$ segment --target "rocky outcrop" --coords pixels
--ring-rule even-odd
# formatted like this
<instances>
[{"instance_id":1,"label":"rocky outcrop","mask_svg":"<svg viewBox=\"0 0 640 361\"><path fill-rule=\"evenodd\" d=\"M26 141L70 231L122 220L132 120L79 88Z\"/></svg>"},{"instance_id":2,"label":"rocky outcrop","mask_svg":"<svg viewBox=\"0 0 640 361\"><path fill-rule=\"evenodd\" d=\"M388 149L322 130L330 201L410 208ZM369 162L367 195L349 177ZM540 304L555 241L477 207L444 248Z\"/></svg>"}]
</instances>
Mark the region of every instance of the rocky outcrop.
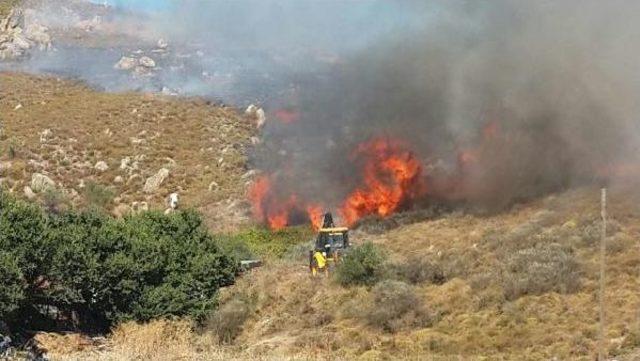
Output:
<instances>
[{"instance_id":1,"label":"rocky outcrop","mask_svg":"<svg viewBox=\"0 0 640 361\"><path fill-rule=\"evenodd\" d=\"M0 21L0 60L16 60L26 56L31 49L38 49L42 51L50 49L52 45L51 38L46 27L35 22L34 20L26 21L23 11L18 9L10 12L8 16Z\"/></svg>"}]
</instances>

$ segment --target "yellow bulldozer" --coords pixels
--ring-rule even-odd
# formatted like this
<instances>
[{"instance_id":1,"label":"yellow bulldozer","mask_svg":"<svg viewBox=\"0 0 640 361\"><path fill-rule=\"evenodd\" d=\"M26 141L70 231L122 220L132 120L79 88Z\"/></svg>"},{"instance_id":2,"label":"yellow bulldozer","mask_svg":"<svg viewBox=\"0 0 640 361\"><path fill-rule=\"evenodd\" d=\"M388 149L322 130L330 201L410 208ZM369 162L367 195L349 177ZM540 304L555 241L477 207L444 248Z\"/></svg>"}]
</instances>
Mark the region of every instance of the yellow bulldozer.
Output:
<instances>
[{"instance_id":1,"label":"yellow bulldozer","mask_svg":"<svg viewBox=\"0 0 640 361\"><path fill-rule=\"evenodd\" d=\"M329 267L339 263L346 250L350 247L349 238L349 229L346 227L335 227L331 213L325 213L322 226L319 230L315 242L314 249L309 251L309 267L312 274L315 275L319 272L329 273Z\"/></svg>"}]
</instances>

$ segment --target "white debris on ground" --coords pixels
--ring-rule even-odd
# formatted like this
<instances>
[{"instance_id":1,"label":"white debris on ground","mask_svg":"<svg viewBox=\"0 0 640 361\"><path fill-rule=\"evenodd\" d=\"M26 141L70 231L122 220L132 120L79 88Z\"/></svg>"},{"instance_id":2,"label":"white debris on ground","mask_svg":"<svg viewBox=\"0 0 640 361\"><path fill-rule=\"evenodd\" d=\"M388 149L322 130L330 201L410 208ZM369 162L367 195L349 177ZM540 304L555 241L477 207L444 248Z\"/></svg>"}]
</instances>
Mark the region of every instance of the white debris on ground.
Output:
<instances>
[{"instance_id":1,"label":"white debris on ground","mask_svg":"<svg viewBox=\"0 0 640 361\"><path fill-rule=\"evenodd\" d=\"M19 9L15 9L10 11L7 17L0 21L0 61L5 60L17 60L28 55L28 52L33 49L38 49L42 51L50 50L52 46L51 37L48 32L48 28L39 24L33 19L26 17L23 11Z\"/></svg>"},{"instance_id":2,"label":"white debris on ground","mask_svg":"<svg viewBox=\"0 0 640 361\"><path fill-rule=\"evenodd\" d=\"M179 197L177 192L174 192L169 195L167 199L168 208L166 209L164 213L167 214L171 213L178 209Z\"/></svg>"}]
</instances>

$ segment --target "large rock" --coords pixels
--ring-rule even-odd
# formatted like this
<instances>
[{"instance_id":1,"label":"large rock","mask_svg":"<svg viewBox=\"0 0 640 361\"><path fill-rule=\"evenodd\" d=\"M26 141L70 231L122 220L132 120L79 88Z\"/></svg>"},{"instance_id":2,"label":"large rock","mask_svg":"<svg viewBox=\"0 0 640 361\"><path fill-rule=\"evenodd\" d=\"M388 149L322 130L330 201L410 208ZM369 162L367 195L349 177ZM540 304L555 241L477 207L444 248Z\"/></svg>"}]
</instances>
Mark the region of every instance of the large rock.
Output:
<instances>
[{"instance_id":1,"label":"large rock","mask_svg":"<svg viewBox=\"0 0 640 361\"><path fill-rule=\"evenodd\" d=\"M31 17L27 20L20 10L14 10L4 19L0 20L0 60L16 60L26 55L28 50L36 47L42 50L49 50L51 47L51 37L48 32L49 29L39 24Z\"/></svg>"},{"instance_id":2,"label":"large rock","mask_svg":"<svg viewBox=\"0 0 640 361\"><path fill-rule=\"evenodd\" d=\"M139 59L139 61L140 65L146 68L154 68L156 67L156 63L152 58L145 56L144 56Z\"/></svg>"},{"instance_id":3,"label":"large rock","mask_svg":"<svg viewBox=\"0 0 640 361\"><path fill-rule=\"evenodd\" d=\"M116 217L120 218L125 216L129 214L133 211L131 206L124 204L119 204L112 209L112 214Z\"/></svg>"},{"instance_id":4,"label":"large rock","mask_svg":"<svg viewBox=\"0 0 640 361\"><path fill-rule=\"evenodd\" d=\"M24 194L27 199L32 200L36 197L36 195L33 191L29 186L25 186L23 189Z\"/></svg>"},{"instance_id":5,"label":"large rock","mask_svg":"<svg viewBox=\"0 0 640 361\"><path fill-rule=\"evenodd\" d=\"M109 169L108 164L104 161L98 161L95 165L94 167L97 171L102 172L103 172Z\"/></svg>"},{"instance_id":6,"label":"large rock","mask_svg":"<svg viewBox=\"0 0 640 361\"><path fill-rule=\"evenodd\" d=\"M138 64L138 60L134 58L130 57L123 56L114 66L115 69L122 70L131 70L135 68Z\"/></svg>"},{"instance_id":7,"label":"large rock","mask_svg":"<svg viewBox=\"0 0 640 361\"><path fill-rule=\"evenodd\" d=\"M43 174L39 173L33 173L31 181L31 189L35 192L40 192L55 188L55 182L50 178Z\"/></svg>"},{"instance_id":8,"label":"large rock","mask_svg":"<svg viewBox=\"0 0 640 361\"><path fill-rule=\"evenodd\" d=\"M167 41L166 40L161 38L157 42L157 47L160 49L167 49L169 45Z\"/></svg>"},{"instance_id":9,"label":"large rock","mask_svg":"<svg viewBox=\"0 0 640 361\"><path fill-rule=\"evenodd\" d=\"M256 112L256 128L259 129L263 128L266 123L266 116L265 112L262 108L258 108Z\"/></svg>"},{"instance_id":10,"label":"large rock","mask_svg":"<svg viewBox=\"0 0 640 361\"><path fill-rule=\"evenodd\" d=\"M143 188L144 192L149 194L154 193L158 190L160 186L165 180L169 175L169 170L165 168L162 168L154 175L148 178L147 179Z\"/></svg>"}]
</instances>

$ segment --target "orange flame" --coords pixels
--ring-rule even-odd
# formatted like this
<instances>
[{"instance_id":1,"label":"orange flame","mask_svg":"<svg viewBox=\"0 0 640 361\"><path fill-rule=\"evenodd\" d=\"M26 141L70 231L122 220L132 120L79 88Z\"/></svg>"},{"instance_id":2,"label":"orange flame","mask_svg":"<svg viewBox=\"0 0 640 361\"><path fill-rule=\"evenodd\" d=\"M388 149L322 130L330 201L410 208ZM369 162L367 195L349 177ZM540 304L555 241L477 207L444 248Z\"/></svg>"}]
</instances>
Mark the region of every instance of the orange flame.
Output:
<instances>
[{"instance_id":1,"label":"orange flame","mask_svg":"<svg viewBox=\"0 0 640 361\"><path fill-rule=\"evenodd\" d=\"M322 225L323 219L323 207L319 205L315 204L313 204L306 207L306 211L309 219L311 223L312 228L316 231L320 229Z\"/></svg>"},{"instance_id":2,"label":"orange flame","mask_svg":"<svg viewBox=\"0 0 640 361\"><path fill-rule=\"evenodd\" d=\"M360 144L352 156L356 160L364 160L363 185L352 192L343 203L340 212L346 223L352 225L361 218L368 215L377 215L383 217L387 217L409 200L425 192L424 185L422 181L422 166L411 151L401 142L387 138L374 138L373 140Z\"/></svg>"},{"instance_id":3,"label":"orange flame","mask_svg":"<svg viewBox=\"0 0 640 361\"><path fill-rule=\"evenodd\" d=\"M316 230L320 228L323 217L323 207L317 204L310 204L305 207L296 194L292 194L284 196L274 188L275 183L270 175L264 175L257 178L248 190L248 199L251 201L254 218L261 222L267 224L272 230L280 230L294 223L298 223L306 216Z\"/></svg>"},{"instance_id":4,"label":"orange flame","mask_svg":"<svg viewBox=\"0 0 640 361\"><path fill-rule=\"evenodd\" d=\"M266 176L259 176L250 187L248 193L248 197L252 205L252 210L255 218L261 221L265 221L264 205L266 197L269 192L271 188L271 181L270 177Z\"/></svg>"},{"instance_id":5,"label":"orange flame","mask_svg":"<svg viewBox=\"0 0 640 361\"><path fill-rule=\"evenodd\" d=\"M289 124L294 123L298 121L300 117L300 113L298 111L291 109L283 108L275 111L274 114L278 120L285 124Z\"/></svg>"}]
</instances>

